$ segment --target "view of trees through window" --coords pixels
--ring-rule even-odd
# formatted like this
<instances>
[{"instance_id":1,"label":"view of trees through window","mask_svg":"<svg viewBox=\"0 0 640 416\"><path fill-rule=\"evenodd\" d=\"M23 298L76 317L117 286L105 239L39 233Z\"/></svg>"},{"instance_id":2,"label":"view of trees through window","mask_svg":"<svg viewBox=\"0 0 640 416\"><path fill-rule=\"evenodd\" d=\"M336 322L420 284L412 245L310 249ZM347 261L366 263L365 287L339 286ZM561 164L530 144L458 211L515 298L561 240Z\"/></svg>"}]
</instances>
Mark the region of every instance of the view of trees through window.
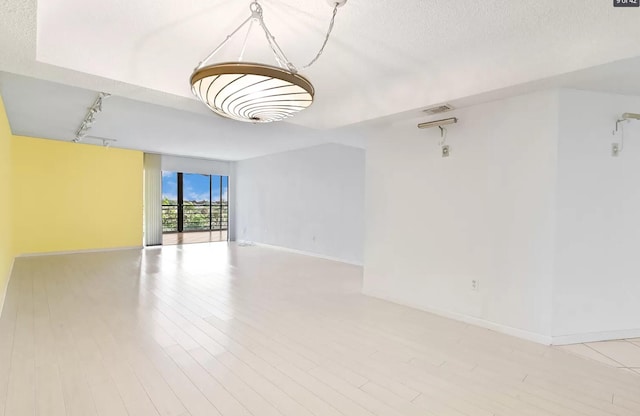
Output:
<instances>
[{"instance_id":1,"label":"view of trees through window","mask_svg":"<svg viewBox=\"0 0 640 416\"><path fill-rule=\"evenodd\" d=\"M228 230L228 176L208 175L162 171L162 209L163 233L190 231L211 231Z\"/></svg>"}]
</instances>

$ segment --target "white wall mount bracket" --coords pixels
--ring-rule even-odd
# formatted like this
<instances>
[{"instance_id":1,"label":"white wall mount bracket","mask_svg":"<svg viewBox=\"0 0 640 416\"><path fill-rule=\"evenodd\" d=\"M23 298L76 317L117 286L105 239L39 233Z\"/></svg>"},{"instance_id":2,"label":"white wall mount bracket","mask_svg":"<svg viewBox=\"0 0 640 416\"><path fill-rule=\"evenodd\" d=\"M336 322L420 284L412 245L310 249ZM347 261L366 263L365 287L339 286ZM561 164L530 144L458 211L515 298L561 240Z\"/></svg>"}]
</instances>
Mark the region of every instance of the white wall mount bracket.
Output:
<instances>
[{"instance_id":1,"label":"white wall mount bracket","mask_svg":"<svg viewBox=\"0 0 640 416\"><path fill-rule=\"evenodd\" d=\"M628 123L634 120L640 120L640 114L634 113L623 113L621 117L616 120L615 128L612 133L613 136L617 136L620 132L620 138L619 142L612 142L612 156L617 157L624 148L624 123Z\"/></svg>"},{"instance_id":2,"label":"white wall mount bracket","mask_svg":"<svg viewBox=\"0 0 640 416\"><path fill-rule=\"evenodd\" d=\"M443 126L454 124L458 122L458 119L454 117L450 118L428 122L421 123L416 126L420 129L435 127L438 127L440 130L440 140L438 144L441 149L441 157L445 158L450 156L450 146L446 144L447 133L447 129Z\"/></svg>"}]
</instances>

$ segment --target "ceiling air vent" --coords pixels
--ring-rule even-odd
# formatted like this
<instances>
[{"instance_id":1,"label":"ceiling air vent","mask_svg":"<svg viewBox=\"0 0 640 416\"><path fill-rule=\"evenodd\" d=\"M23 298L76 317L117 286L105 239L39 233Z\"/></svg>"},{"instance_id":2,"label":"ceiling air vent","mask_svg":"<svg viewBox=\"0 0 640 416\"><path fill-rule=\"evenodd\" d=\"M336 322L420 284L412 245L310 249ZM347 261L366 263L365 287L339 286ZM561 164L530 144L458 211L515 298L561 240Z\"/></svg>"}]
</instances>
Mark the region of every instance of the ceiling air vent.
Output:
<instances>
[{"instance_id":1,"label":"ceiling air vent","mask_svg":"<svg viewBox=\"0 0 640 416\"><path fill-rule=\"evenodd\" d=\"M433 115L442 113L453 110L454 108L452 105L448 104L444 104L437 106L433 107L423 110L424 113L428 115Z\"/></svg>"}]
</instances>

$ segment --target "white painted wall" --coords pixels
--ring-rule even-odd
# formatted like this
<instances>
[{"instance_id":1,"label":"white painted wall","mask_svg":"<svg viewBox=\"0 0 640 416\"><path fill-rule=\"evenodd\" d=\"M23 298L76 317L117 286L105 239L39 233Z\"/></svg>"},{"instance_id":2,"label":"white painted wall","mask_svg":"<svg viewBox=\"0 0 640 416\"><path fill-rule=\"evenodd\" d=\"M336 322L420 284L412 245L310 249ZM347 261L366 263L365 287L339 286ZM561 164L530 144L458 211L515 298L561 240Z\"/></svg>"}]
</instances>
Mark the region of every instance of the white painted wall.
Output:
<instances>
[{"instance_id":1,"label":"white painted wall","mask_svg":"<svg viewBox=\"0 0 640 416\"><path fill-rule=\"evenodd\" d=\"M626 112L640 113L640 97L625 96L563 89L560 94L559 153L557 199L557 246L553 300L553 335L557 342L640 336L640 120L624 125L625 140L623 152L616 158L611 156L612 131L617 117Z\"/></svg>"},{"instance_id":2,"label":"white painted wall","mask_svg":"<svg viewBox=\"0 0 640 416\"><path fill-rule=\"evenodd\" d=\"M235 180L235 237L239 240L249 241L288 248L354 263L362 263L363 249L365 150L361 149L335 144L327 144L303 149L235 162Z\"/></svg>"},{"instance_id":3,"label":"white painted wall","mask_svg":"<svg viewBox=\"0 0 640 416\"><path fill-rule=\"evenodd\" d=\"M232 162L207 159L203 159L168 155L162 155L162 171L169 171L211 175L229 176Z\"/></svg>"},{"instance_id":4,"label":"white painted wall","mask_svg":"<svg viewBox=\"0 0 640 416\"><path fill-rule=\"evenodd\" d=\"M368 143L366 163L366 216L364 293L497 329L540 342L550 342L552 311L551 294L554 262L555 186L557 155L557 92L543 92L458 110L459 123L449 127L448 142L451 147L451 157L440 158L439 129L419 130L415 125L426 118L399 123L382 132ZM475 279L480 281L479 291L472 291L470 282Z\"/></svg>"}]
</instances>

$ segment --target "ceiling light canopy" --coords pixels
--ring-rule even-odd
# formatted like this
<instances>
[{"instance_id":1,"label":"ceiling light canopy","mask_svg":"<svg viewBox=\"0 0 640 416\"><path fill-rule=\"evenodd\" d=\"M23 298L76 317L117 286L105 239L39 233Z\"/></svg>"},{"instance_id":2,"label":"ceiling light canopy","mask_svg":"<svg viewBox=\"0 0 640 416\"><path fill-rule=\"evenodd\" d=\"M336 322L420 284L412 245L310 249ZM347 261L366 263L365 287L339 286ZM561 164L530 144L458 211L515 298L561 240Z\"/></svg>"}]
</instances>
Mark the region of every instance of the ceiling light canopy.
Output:
<instances>
[{"instance_id":1,"label":"ceiling light canopy","mask_svg":"<svg viewBox=\"0 0 640 416\"><path fill-rule=\"evenodd\" d=\"M313 103L314 89L310 81L298 73L297 69L287 58L264 22L262 8L256 0L250 4L251 15L237 28L206 58L197 66L191 77L191 87L193 94L218 115L235 120L256 123L265 123L283 120L308 107ZM258 63L242 62L247 39L254 23L258 24L264 32L279 67ZM208 65L207 63L227 42L247 24L250 24L238 62L226 62ZM333 7L333 15L323 45L312 61L303 68L308 68L320 57L327 43L333 27L338 8L346 3L346 0L329 0Z\"/></svg>"}]
</instances>

